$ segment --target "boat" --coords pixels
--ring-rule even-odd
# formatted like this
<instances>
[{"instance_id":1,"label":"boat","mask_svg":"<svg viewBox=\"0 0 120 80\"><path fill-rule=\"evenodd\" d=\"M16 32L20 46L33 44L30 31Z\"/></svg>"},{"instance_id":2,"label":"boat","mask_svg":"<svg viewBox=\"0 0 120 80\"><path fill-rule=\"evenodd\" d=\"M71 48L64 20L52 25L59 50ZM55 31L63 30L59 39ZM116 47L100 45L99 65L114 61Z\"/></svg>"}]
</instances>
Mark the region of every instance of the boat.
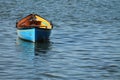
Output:
<instances>
[{"instance_id":1,"label":"boat","mask_svg":"<svg viewBox=\"0 0 120 80\"><path fill-rule=\"evenodd\" d=\"M30 41L35 42L44 41L48 41L51 33L51 31L53 27L52 23L47 20L36 14L31 14L23 18L16 23L17 33L19 38Z\"/></svg>"}]
</instances>

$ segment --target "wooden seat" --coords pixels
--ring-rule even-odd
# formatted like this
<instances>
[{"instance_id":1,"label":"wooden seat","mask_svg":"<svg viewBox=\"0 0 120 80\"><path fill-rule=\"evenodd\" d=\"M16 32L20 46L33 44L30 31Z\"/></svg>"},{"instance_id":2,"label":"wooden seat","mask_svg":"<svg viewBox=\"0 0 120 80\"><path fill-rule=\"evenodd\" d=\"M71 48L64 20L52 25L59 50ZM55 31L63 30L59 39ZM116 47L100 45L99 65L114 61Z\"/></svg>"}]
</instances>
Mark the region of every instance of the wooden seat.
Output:
<instances>
[{"instance_id":1,"label":"wooden seat","mask_svg":"<svg viewBox=\"0 0 120 80\"><path fill-rule=\"evenodd\" d=\"M30 21L30 25L34 24L35 25L41 25L41 21Z\"/></svg>"}]
</instances>

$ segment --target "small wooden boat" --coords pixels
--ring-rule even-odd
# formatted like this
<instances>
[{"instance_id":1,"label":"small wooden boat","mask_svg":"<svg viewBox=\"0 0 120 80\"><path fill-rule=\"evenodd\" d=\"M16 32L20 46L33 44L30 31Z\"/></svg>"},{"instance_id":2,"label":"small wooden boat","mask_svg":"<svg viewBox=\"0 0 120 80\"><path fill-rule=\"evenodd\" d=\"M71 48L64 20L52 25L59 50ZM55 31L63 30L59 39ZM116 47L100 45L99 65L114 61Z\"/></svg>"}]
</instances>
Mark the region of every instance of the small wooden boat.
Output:
<instances>
[{"instance_id":1,"label":"small wooden boat","mask_svg":"<svg viewBox=\"0 0 120 80\"><path fill-rule=\"evenodd\" d=\"M53 27L51 23L45 19L40 16L36 14L31 14L27 16L16 23L18 37L20 37L22 39L34 42L40 41L44 41L49 40L49 39L51 32L51 31Z\"/></svg>"}]
</instances>

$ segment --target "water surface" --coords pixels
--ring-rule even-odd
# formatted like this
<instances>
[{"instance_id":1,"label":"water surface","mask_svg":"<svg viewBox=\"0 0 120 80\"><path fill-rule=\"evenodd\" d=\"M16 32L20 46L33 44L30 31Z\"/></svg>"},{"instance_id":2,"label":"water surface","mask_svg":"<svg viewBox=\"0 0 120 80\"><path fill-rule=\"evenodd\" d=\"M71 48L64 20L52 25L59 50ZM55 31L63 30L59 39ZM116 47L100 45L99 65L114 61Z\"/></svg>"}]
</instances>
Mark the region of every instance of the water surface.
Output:
<instances>
[{"instance_id":1,"label":"water surface","mask_svg":"<svg viewBox=\"0 0 120 80\"><path fill-rule=\"evenodd\" d=\"M58 0L60 1L51 0L0 0L0 57L0 80L120 80L120 13L120 0ZM53 22L54 28L50 38L50 42L46 43L33 43L24 41L17 38L16 30L15 25L18 20L33 12L36 13L49 20Z\"/></svg>"}]
</instances>

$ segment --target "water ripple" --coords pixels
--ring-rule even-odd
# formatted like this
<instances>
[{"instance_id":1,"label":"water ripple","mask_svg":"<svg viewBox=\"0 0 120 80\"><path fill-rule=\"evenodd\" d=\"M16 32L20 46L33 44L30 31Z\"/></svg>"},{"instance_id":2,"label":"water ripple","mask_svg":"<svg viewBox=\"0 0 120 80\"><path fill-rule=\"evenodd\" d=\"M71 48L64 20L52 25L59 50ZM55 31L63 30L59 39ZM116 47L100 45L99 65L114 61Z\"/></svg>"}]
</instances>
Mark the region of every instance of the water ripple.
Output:
<instances>
[{"instance_id":1,"label":"water ripple","mask_svg":"<svg viewBox=\"0 0 120 80\"><path fill-rule=\"evenodd\" d=\"M62 80L115 80L119 80L120 78L120 26L119 28L120 22L120 14L119 16L120 8L120 0L100 0L102 1L96 0L61 0L57 1L53 0L30 0L32 1L26 0L0 0L1 7L0 12L0 41L1 39L0 46L0 79L5 80ZM33 12L34 12L53 22L54 28L52 34L50 38L50 42L46 43L35 43L27 42L17 38L16 30L15 25L18 20L24 17Z\"/></svg>"}]
</instances>

